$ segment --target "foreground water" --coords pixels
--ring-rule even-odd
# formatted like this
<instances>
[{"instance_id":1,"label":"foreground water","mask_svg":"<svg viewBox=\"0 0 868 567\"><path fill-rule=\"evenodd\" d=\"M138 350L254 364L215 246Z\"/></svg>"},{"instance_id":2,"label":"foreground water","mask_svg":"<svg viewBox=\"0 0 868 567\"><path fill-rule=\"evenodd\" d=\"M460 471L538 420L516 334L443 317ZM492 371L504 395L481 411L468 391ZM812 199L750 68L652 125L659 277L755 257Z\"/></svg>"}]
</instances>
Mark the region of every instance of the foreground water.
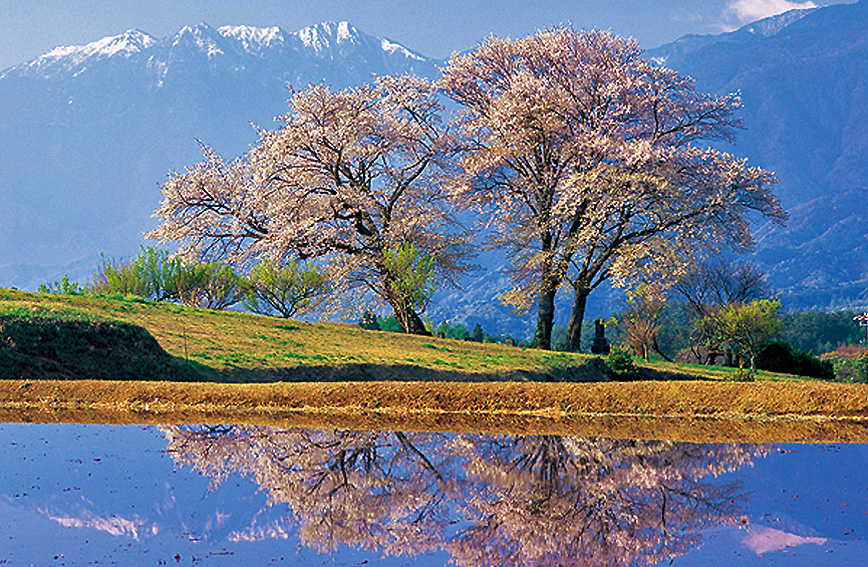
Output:
<instances>
[{"instance_id":1,"label":"foreground water","mask_svg":"<svg viewBox=\"0 0 868 567\"><path fill-rule=\"evenodd\" d=\"M701 444L546 436L507 436L288 429L245 426L181 426L161 427L0 424L0 565L448 565L708 565L865 565L868 558L868 445L769 445Z\"/></svg>"}]
</instances>

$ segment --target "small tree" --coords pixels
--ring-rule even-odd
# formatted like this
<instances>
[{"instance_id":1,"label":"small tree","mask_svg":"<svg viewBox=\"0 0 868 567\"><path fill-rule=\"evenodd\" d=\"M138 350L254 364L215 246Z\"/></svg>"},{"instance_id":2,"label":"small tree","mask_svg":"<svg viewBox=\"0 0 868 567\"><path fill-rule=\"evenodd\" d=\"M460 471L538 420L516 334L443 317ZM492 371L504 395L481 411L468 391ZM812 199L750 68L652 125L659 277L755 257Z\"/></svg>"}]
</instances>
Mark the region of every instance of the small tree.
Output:
<instances>
[{"instance_id":1,"label":"small tree","mask_svg":"<svg viewBox=\"0 0 868 567\"><path fill-rule=\"evenodd\" d=\"M783 324L778 313L781 306L780 302L764 299L753 301L749 303L739 303L727 304L714 314L703 319L713 330L713 335L716 339L728 344L737 352L743 352L747 354L750 360L751 373L756 374L756 357L762 347L765 343L783 330Z\"/></svg>"},{"instance_id":2,"label":"small tree","mask_svg":"<svg viewBox=\"0 0 868 567\"><path fill-rule=\"evenodd\" d=\"M329 288L327 275L319 271L311 263L299 263L292 259L287 260L282 266L270 259L263 259L251 269L245 283L245 295L242 301L245 307L256 313L267 315L275 313L286 319L315 307L317 301Z\"/></svg>"},{"instance_id":3,"label":"small tree","mask_svg":"<svg viewBox=\"0 0 868 567\"><path fill-rule=\"evenodd\" d=\"M422 252L412 242L404 242L393 248L388 248L383 251L383 262L388 286L385 291L389 305L401 307L395 309L395 315L404 330L413 325L412 321L402 318L421 313L426 309L429 300L439 286L433 257Z\"/></svg>"},{"instance_id":4,"label":"small tree","mask_svg":"<svg viewBox=\"0 0 868 567\"><path fill-rule=\"evenodd\" d=\"M765 281L765 273L755 265L749 262L731 262L718 259L698 267L674 283L673 288L676 298L682 299L694 316L695 323L690 338L690 347L696 360L713 365L717 356L721 355L725 345L716 331L714 314L727 305L744 303L760 299L767 299L773 294ZM726 351L727 363L731 363L731 351Z\"/></svg>"},{"instance_id":5,"label":"small tree","mask_svg":"<svg viewBox=\"0 0 868 567\"><path fill-rule=\"evenodd\" d=\"M665 300L650 293L645 288L641 287L632 293L628 297L623 303L620 313L613 318L617 329L622 333L624 343L632 350L634 354L648 360L649 350L653 350L668 359L660 350L657 344L657 336L663 324L663 314L666 304Z\"/></svg>"},{"instance_id":6,"label":"small tree","mask_svg":"<svg viewBox=\"0 0 868 567\"><path fill-rule=\"evenodd\" d=\"M222 310L240 301L244 297L245 287L243 280L230 266L217 262L206 263L184 263L175 274L173 280L168 283L170 289L176 296L181 303L190 306Z\"/></svg>"}]
</instances>

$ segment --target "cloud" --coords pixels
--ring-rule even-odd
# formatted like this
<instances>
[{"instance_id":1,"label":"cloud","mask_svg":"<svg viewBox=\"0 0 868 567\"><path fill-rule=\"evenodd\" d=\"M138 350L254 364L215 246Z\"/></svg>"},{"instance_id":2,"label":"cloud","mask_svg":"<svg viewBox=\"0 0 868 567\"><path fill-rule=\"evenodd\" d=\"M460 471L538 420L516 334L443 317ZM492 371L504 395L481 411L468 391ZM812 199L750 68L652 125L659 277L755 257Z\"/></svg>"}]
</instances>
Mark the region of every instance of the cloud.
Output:
<instances>
[{"instance_id":1,"label":"cloud","mask_svg":"<svg viewBox=\"0 0 868 567\"><path fill-rule=\"evenodd\" d=\"M827 538L811 537L804 537L774 529L759 526L750 529L747 537L743 540L743 544L749 549L758 555L781 550L806 544L812 544L821 545L826 544Z\"/></svg>"},{"instance_id":2,"label":"cloud","mask_svg":"<svg viewBox=\"0 0 868 567\"><path fill-rule=\"evenodd\" d=\"M809 0L802 2L795 2L787 0L731 0L728 4L725 10L725 16L731 17L737 20L743 25L754 21L773 16L795 9L805 9L818 7L815 3Z\"/></svg>"}]
</instances>

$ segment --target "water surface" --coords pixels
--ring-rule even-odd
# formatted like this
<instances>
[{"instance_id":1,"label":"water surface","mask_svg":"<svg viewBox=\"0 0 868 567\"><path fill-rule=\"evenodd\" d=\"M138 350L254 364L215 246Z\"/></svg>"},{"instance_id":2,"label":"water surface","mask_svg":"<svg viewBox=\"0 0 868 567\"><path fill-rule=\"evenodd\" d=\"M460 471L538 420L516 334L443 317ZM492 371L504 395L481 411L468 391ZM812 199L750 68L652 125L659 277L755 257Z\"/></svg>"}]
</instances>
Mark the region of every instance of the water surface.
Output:
<instances>
[{"instance_id":1,"label":"water surface","mask_svg":"<svg viewBox=\"0 0 868 567\"><path fill-rule=\"evenodd\" d=\"M868 445L796 445L703 444L552 436L467 435L411 432L284 429L240 425L143 427L123 426L0 424L0 565L449 565L736 565L863 565L868 552Z\"/></svg>"}]
</instances>

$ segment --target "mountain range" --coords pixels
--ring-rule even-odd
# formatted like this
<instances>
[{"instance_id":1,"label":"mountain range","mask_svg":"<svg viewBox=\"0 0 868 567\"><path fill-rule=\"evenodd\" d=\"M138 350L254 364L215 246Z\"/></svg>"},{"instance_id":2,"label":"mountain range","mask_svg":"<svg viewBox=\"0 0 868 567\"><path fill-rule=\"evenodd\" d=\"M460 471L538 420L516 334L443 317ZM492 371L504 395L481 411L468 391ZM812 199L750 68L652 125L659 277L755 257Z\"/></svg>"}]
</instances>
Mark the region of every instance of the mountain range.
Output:
<instances>
[{"instance_id":1,"label":"mountain range","mask_svg":"<svg viewBox=\"0 0 868 567\"><path fill-rule=\"evenodd\" d=\"M287 91L322 82L337 88L368 81L376 74L411 73L436 78L438 62L389 40L365 34L346 22L321 24L290 33L278 28L189 26L161 39L135 29L85 45L57 48L31 61L0 71L0 285L30 289L65 274L85 280L103 252L110 257L133 256L142 240L140 234L156 224L150 215L160 199L159 186L171 171L182 169L200 159L200 141L229 156L243 153L256 136L251 123L270 128L274 117L286 111ZM777 192L791 217L786 227L756 224L757 251L750 258L768 272L770 285L777 290L788 309L863 307L868 295L868 12L868 0L855 3L788 12L724 34L686 37L646 52L647 57L694 78L699 90L718 94L741 91L744 125L735 146L723 148L775 172L780 180ZM480 258L485 270L459 290L442 292L432 306L431 317L526 337L533 319L514 316L495 299L508 281L501 257ZM618 294L600 290L588 303L591 316L611 312Z\"/></svg>"}]
</instances>

